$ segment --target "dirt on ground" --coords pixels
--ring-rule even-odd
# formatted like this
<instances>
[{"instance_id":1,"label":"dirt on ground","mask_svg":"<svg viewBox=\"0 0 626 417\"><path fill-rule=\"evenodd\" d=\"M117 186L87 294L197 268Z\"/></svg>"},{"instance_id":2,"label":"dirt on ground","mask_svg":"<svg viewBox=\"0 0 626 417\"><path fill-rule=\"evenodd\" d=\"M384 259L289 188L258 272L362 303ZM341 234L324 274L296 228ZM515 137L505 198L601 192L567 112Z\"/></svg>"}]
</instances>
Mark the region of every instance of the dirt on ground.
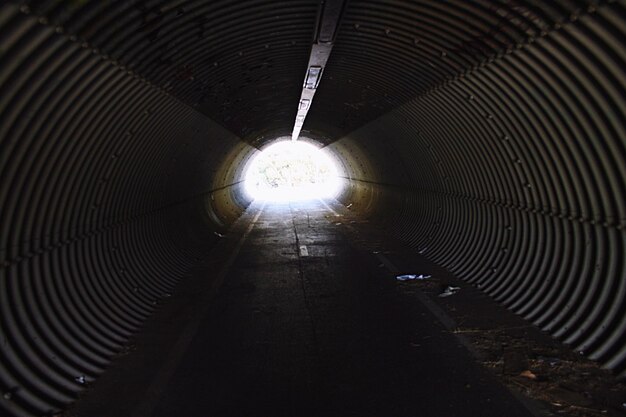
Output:
<instances>
[{"instance_id":1,"label":"dirt on ground","mask_svg":"<svg viewBox=\"0 0 626 417\"><path fill-rule=\"evenodd\" d=\"M431 279L399 282L407 291L420 291L437 304L455 323L456 328L452 331L470 343L472 352L482 364L492 372L513 392L530 399L544 415L583 417L605 416L612 417L626 416L626 384L617 380L611 372L571 349L530 323L501 306L477 288L455 277L442 267L438 273L433 273ZM373 221L360 219L353 212L344 212L337 216L337 222L343 225L355 244L376 253L380 251L387 256L406 259L422 255L415 249L407 246L390 237L387 232ZM448 286L460 286L462 296L437 297Z\"/></svg>"}]
</instances>

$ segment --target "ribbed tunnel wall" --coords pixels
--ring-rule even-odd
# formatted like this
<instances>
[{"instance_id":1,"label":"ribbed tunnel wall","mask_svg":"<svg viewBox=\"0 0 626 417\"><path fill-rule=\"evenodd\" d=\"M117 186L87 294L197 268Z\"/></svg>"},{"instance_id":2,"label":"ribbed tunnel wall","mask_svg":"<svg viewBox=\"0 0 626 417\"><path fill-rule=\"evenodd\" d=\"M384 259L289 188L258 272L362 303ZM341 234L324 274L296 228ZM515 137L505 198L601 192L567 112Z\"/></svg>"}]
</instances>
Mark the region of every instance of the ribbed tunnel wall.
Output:
<instances>
[{"instance_id":1,"label":"ribbed tunnel wall","mask_svg":"<svg viewBox=\"0 0 626 417\"><path fill-rule=\"evenodd\" d=\"M139 76L106 59L102 54L71 40L15 7L4 5L2 11L1 47L5 57L1 75L0 209L2 221L0 232L0 330L3 338L0 347L0 415L42 415L71 401L82 387L81 376L88 382L101 372L110 359L163 298L167 296L217 238L212 231L222 231L247 203L241 197L237 168L252 148L228 131Z\"/></svg>"},{"instance_id":2,"label":"ribbed tunnel wall","mask_svg":"<svg viewBox=\"0 0 626 417\"><path fill-rule=\"evenodd\" d=\"M625 123L626 51L622 46L626 35L624 3L589 7L567 14L567 21L528 39L427 90L400 107L354 131L331 146L341 156L360 155L347 164L355 173L342 200L372 211L398 235L415 245L421 253L445 266L507 306L579 351L619 372L622 378L626 375L626 168ZM348 48L335 58L344 62L335 78L358 73L360 50ZM400 33L405 29L402 14L382 14L389 32ZM390 48L380 54L387 62L411 60ZM444 44L439 59L454 61L457 56L447 53Z\"/></svg>"},{"instance_id":3,"label":"ribbed tunnel wall","mask_svg":"<svg viewBox=\"0 0 626 417\"><path fill-rule=\"evenodd\" d=\"M256 148L289 131L293 125L319 2L315 0L273 1L154 1L119 2L61 1L4 2L0 7L0 380L0 415L41 415L64 407L83 387L80 377L93 380L157 305L204 255L248 203L242 191L243 168ZM328 146L342 166L347 186L340 199L383 223L422 252L575 348L626 376L625 156L626 69L626 7L624 2L553 1L444 2L351 0L348 6L337 40L303 132Z\"/></svg>"}]
</instances>

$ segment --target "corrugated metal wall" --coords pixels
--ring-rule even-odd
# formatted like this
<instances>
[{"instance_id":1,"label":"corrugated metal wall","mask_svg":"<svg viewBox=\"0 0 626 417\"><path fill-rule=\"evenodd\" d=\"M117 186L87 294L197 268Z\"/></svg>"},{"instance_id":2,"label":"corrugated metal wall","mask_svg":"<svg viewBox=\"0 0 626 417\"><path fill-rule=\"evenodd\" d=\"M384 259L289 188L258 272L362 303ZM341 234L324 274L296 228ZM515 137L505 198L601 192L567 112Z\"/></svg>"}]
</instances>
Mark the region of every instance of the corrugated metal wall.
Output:
<instances>
[{"instance_id":1,"label":"corrugated metal wall","mask_svg":"<svg viewBox=\"0 0 626 417\"><path fill-rule=\"evenodd\" d=\"M103 370L110 358L184 275L206 252L216 238L206 210L212 189L224 187L240 195L232 172L215 179L215 171L219 164L243 158L252 150L232 134L140 76L123 69L98 52L75 41L13 5L0 6L0 47L3 56L0 82L0 282L0 415L42 415L58 409L75 398L77 392ZM218 214L224 218L237 216L222 209ZM237 149L239 157L228 155ZM231 206L231 212L242 208Z\"/></svg>"},{"instance_id":2,"label":"corrugated metal wall","mask_svg":"<svg viewBox=\"0 0 626 417\"><path fill-rule=\"evenodd\" d=\"M359 147L360 159L347 162L354 173L343 200L371 208L396 233L419 248L420 252L445 266L507 306L581 352L626 376L626 52L626 9L623 2L608 2L574 10L535 35L468 69L421 92L409 102L353 132L331 146L347 159ZM421 42L429 44L444 43L460 30L462 14L455 16L438 13L441 26ZM335 79L357 73L363 63L351 61L350 51L333 58L344 60ZM410 19L386 6L386 25L392 33L402 33L402 22ZM461 52L432 55L444 72L460 62ZM384 62L402 62L402 48L379 53L391 55ZM381 77L381 82L409 84L408 80L395 81ZM519 11L531 11L515 1ZM360 30L370 27L361 20ZM373 168L363 168L363 159ZM373 7L381 2L364 2Z\"/></svg>"},{"instance_id":3,"label":"corrugated metal wall","mask_svg":"<svg viewBox=\"0 0 626 417\"><path fill-rule=\"evenodd\" d=\"M102 369L159 302L213 244L214 230L228 226L248 203L241 191L242 168L258 146L292 130L319 4L319 0L119 1L3 1L0 11L0 415L39 416L62 408ZM421 251L567 343L626 376L626 198L626 5L625 1L531 0L467 1L351 0L303 132L327 144L344 166L348 186L342 198L378 218Z\"/></svg>"}]
</instances>

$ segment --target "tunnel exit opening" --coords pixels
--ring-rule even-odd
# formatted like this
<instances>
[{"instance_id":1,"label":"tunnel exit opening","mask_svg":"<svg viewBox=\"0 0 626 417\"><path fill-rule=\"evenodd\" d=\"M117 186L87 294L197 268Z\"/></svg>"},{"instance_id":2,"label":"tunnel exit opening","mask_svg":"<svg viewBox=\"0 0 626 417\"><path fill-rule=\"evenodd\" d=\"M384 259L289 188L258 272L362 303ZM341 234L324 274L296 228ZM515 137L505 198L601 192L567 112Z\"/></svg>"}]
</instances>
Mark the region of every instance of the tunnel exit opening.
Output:
<instances>
[{"instance_id":1,"label":"tunnel exit opening","mask_svg":"<svg viewBox=\"0 0 626 417\"><path fill-rule=\"evenodd\" d=\"M272 202L289 201L300 201L323 198L335 198L341 190L342 183L339 177L336 165L324 150L320 149L309 143L301 141L292 141L286 138L269 146L257 154L251 162L245 174L245 189L250 198Z\"/></svg>"}]
</instances>

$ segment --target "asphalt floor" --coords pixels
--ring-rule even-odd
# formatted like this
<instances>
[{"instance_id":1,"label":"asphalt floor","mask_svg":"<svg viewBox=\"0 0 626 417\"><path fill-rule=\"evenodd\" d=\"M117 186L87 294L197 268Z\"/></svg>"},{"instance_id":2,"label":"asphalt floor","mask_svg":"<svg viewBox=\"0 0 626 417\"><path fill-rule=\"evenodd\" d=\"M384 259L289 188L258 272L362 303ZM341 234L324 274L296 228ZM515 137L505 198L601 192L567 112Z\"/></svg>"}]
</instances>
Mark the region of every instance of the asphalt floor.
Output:
<instances>
[{"instance_id":1,"label":"asphalt floor","mask_svg":"<svg viewBox=\"0 0 626 417\"><path fill-rule=\"evenodd\" d=\"M265 416L363 416L512 417L533 415L525 405L480 364L474 354L446 325L446 319L414 291L407 291L393 278L394 262L345 231L359 229L360 224L343 220L338 203L318 201L267 204L255 202L220 245L199 265L132 342L132 348L118 358L66 415L82 417ZM413 270L430 275L434 266L416 255L412 259Z\"/></svg>"}]
</instances>

